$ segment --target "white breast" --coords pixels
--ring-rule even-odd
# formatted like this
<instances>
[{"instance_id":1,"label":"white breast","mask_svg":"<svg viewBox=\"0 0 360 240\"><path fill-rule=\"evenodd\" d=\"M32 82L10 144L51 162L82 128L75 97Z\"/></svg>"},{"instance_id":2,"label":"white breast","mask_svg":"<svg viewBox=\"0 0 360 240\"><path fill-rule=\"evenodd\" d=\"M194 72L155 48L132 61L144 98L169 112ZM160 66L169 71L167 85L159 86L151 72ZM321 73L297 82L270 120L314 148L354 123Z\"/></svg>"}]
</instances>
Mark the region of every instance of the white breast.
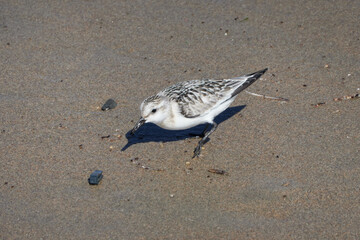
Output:
<instances>
[{"instance_id":1,"label":"white breast","mask_svg":"<svg viewBox=\"0 0 360 240\"><path fill-rule=\"evenodd\" d=\"M165 129L172 130L182 130L190 128L201 124L208 123L213 123L213 119L222 112L228 108L230 104L234 101L235 97L221 104L218 104L213 107L199 116L194 118L187 118L183 116L180 112L178 104L175 102L170 102L171 106L169 116L162 123L156 124Z\"/></svg>"}]
</instances>

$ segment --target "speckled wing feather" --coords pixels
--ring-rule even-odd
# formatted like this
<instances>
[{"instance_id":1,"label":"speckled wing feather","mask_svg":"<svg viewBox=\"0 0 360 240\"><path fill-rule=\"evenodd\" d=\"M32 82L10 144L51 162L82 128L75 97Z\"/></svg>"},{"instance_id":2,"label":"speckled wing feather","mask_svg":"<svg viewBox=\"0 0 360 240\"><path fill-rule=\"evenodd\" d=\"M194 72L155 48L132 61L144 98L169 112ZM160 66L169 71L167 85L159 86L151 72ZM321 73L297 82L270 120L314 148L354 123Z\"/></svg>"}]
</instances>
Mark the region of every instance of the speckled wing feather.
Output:
<instances>
[{"instance_id":1,"label":"speckled wing feather","mask_svg":"<svg viewBox=\"0 0 360 240\"><path fill-rule=\"evenodd\" d=\"M195 118L205 113L212 108L221 104L234 97L257 80L263 74L268 70L263 68L263 70L239 77L230 79L214 80L207 79L201 80L194 80L182 82L169 87L157 94L159 96L165 96L178 103L180 108L181 114L188 118Z\"/></svg>"},{"instance_id":2,"label":"speckled wing feather","mask_svg":"<svg viewBox=\"0 0 360 240\"><path fill-rule=\"evenodd\" d=\"M203 113L215 106L215 105L227 100L231 95L231 93L234 89L234 85L239 84L239 81L221 80L193 80L179 83L167 88L158 94L168 97L179 104L180 110L183 115L188 118L194 118L199 116Z\"/></svg>"}]
</instances>

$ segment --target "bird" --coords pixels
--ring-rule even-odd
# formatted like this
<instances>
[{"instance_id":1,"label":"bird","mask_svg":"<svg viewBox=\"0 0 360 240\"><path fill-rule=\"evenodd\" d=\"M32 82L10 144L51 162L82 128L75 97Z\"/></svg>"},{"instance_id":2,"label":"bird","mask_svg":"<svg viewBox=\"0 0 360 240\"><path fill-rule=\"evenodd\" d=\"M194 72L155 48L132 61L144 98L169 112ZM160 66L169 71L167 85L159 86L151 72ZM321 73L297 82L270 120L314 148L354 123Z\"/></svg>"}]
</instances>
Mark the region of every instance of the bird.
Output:
<instances>
[{"instance_id":1,"label":"bird","mask_svg":"<svg viewBox=\"0 0 360 240\"><path fill-rule=\"evenodd\" d=\"M217 128L217 124L214 120L214 118L229 107L239 93L251 85L265 73L269 68L265 69L249 74L233 78L216 80L212 79L194 80L180 82L164 89L156 94L145 99L140 106L141 116L139 120L135 125L131 131L132 136L139 128L146 123L153 123L164 129L171 130L184 130L202 124L207 124L201 136L203 136L194 150L193 158L199 157L202 147L209 137Z\"/></svg>"}]
</instances>

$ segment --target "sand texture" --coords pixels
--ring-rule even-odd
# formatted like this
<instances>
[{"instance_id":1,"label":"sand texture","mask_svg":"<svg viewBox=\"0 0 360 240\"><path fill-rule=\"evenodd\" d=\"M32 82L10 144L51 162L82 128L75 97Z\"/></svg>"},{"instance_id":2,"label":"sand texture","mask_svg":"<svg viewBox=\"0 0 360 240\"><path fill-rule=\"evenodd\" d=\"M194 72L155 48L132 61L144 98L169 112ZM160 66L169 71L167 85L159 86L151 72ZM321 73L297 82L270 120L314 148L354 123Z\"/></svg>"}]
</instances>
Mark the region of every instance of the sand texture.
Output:
<instances>
[{"instance_id":1,"label":"sand texture","mask_svg":"<svg viewBox=\"0 0 360 240\"><path fill-rule=\"evenodd\" d=\"M0 0L0 239L337 239L360 239L360 98L350 98L360 92L360 1L292 1L288 0L244 1L114 1L26 1ZM174 83L186 80L209 78L230 78L267 68L268 72L246 90L268 96L289 98L288 102L276 101L241 93L230 107L215 120L220 124L198 158L191 158L204 125L185 131L167 131L146 123L132 139L128 134L140 116L139 106L143 99ZM97 169L103 171L104 178L98 186L90 186L86 179ZM101 112L101 107L110 97L117 102L116 109ZM211 169L223 170L227 174L218 174Z\"/></svg>"}]
</instances>

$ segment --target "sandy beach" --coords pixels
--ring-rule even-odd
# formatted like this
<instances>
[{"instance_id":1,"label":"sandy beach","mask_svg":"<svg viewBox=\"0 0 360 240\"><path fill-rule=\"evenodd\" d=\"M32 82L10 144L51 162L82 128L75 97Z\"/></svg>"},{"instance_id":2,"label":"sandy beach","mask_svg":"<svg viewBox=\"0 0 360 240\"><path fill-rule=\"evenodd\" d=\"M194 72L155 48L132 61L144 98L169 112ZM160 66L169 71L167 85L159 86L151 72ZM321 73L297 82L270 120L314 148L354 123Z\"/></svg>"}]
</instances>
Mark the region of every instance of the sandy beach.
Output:
<instances>
[{"instance_id":1,"label":"sandy beach","mask_svg":"<svg viewBox=\"0 0 360 240\"><path fill-rule=\"evenodd\" d=\"M357 96L360 92L360 1L292 1L288 0L250 1L184 1L6 1L0 0L0 217L0 239L273 239L360 239L360 100ZM144 125L133 138L128 134L140 116L139 106L144 99L179 81L209 78L218 79L235 77L254 72L265 68L270 70L246 90L262 95L288 98L288 102L269 100L242 92L227 110L216 119L219 125L206 144L199 158L191 158L203 125L184 131L168 131L151 124ZM87 179L94 170L102 170L104 176L99 185L90 186ZM116 109L101 112L101 107L110 97L117 102ZM223 170L227 174L215 174L211 169Z\"/></svg>"}]
</instances>

